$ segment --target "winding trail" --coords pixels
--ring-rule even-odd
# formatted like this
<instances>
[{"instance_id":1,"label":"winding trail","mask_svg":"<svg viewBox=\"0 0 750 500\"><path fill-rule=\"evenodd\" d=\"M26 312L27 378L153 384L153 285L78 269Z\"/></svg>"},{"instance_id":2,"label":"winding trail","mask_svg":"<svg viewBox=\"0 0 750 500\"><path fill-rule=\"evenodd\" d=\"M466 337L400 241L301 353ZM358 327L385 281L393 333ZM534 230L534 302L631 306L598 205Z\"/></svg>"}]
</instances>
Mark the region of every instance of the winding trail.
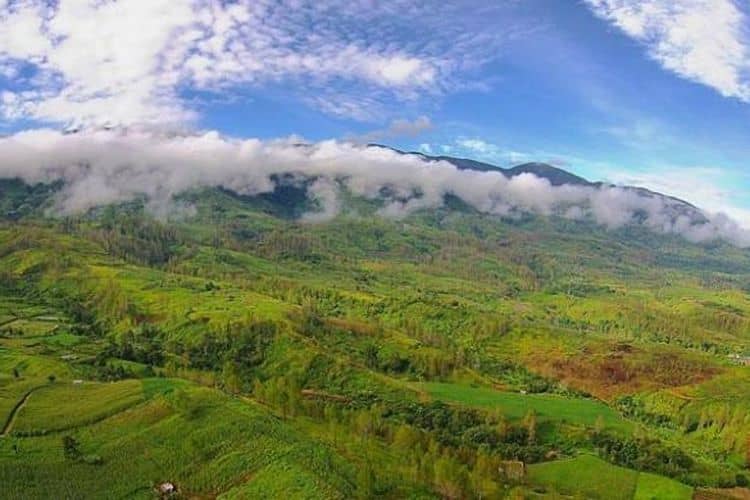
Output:
<instances>
[{"instance_id":1,"label":"winding trail","mask_svg":"<svg viewBox=\"0 0 750 500\"><path fill-rule=\"evenodd\" d=\"M23 396L16 404L12 409L0 433L0 438L7 436L11 430L14 422L18 413L23 407L33 392L44 386L37 386L27 391Z\"/></svg>"}]
</instances>

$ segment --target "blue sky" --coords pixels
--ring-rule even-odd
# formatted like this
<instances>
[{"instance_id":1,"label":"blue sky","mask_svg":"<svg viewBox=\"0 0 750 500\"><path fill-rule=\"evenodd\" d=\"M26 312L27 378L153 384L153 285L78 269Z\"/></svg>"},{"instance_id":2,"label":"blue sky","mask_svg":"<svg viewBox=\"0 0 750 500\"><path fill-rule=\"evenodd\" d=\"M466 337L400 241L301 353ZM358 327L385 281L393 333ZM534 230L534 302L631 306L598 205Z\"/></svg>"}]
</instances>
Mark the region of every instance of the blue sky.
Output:
<instances>
[{"instance_id":1,"label":"blue sky","mask_svg":"<svg viewBox=\"0 0 750 500\"><path fill-rule=\"evenodd\" d=\"M688 199L712 211L723 211L750 226L750 179L745 160L750 149L750 14L746 3L721 0L533 0L434 2L430 1L312 0L265 1L143 0L96 2L85 0L0 0L0 130L6 134L42 127L121 125L220 131L225 135L271 139L295 135L310 141L329 139L380 142L406 149L470 157L507 165L528 161L547 161L594 179L642 185Z\"/></svg>"}]
</instances>

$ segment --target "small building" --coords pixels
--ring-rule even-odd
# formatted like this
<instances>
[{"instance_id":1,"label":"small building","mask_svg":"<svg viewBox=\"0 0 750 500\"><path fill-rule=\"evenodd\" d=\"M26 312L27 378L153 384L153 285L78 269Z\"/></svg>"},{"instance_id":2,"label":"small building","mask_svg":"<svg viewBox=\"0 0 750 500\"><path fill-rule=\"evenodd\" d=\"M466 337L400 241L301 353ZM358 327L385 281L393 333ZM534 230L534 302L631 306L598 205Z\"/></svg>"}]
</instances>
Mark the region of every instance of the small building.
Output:
<instances>
[{"instance_id":1,"label":"small building","mask_svg":"<svg viewBox=\"0 0 750 500\"><path fill-rule=\"evenodd\" d=\"M76 379L72 381L74 385L79 385L83 384L83 380L79 379Z\"/></svg>"},{"instance_id":2,"label":"small building","mask_svg":"<svg viewBox=\"0 0 750 500\"><path fill-rule=\"evenodd\" d=\"M175 485L173 483L169 482L164 482L159 485L158 489L160 494L165 495L170 495L175 494L177 490Z\"/></svg>"}]
</instances>

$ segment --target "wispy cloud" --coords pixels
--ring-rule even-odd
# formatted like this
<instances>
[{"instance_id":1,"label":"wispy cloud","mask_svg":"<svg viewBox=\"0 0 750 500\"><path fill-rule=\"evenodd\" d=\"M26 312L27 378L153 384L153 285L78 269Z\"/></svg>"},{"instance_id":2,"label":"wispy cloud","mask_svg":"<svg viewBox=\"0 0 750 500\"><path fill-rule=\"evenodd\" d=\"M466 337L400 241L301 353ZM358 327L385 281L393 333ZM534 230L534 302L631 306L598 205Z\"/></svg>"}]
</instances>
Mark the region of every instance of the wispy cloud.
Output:
<instances>
[{"instance_id":1,"label":"wispy cloud","mask_svg":"<svg viewBox=\"0 0 750 500\"><path fill-rule=\"evenodd\" d=\"M514 165L525 162L532 161L536 158L546 158L551 155L545 153L533 154L522 152L507 148L495 143L479 137L470 137L460 136L451 142L434 144L430 143L424 143L420 144L418 149L423 153L430 155L440 154L456 156L463 156L503 166Z\"/></svg>"},{"instance_id":2,"label":"wispy cloud","mask_svg":"<svg viewBox=\"0 0 750 500\"><path fill-rule=\"evenodd\" d=\"M746 102L750 101L750 44L746 29L746 15L735 0L584 0L597 16L609 22L630 37L644 44L650 57L667 69L684 78L711 87L725 97L734 97Z\"/></svg>"},{"instance_id":3,"label":"wispy cloud","mask_svg":"<svg viewBox=\"0 0 750 500\"><path fill-rule=\"evenodd\" d=\"M620 112L612 111L613 119L612 124L594 129L594 132L602 133L616 140L621 144L636 150L653 150L657 148L672 147L677 141L669 127L661 121L650 116L640 115L636 112Z\"/></svg>"},{"instance_id":4,"label":"wispy cloud","mask_svg":"<svg viewBox=\"0 0 750 500\"><path fill-rule=\"evenodd\" d=\"M179 122L196 117L185 96L194 90L225 95L236 89L258 88L268 84L288 88L292 97L330 113L364 120L379 117L375 109L391 102L406 102L444 94L462 86L465 73L495 58L504 42L519 29L499 30L485 19L499 16L513 6L487 6L476 0L467 5L417 4L404 0L377 3L364 0L242 0L230 3L205 0L136 0L124 1L62 0L52 3L47 0L8 0L0 2L0 65L3 75L11 75L14 88L5 90L0 101L0 115L8 119L28 118L42 121L96 123Z\"/></svg>"},{"instance_id":5,"label":"wispy cloud","mask_svg":"<svg viewBox=\"0 0 750 500\"><path fill-rule=\"evenodd\" d=\"M356 142L365 144L379 142L388 139L407 137L415 137L432 129L433 125L429 117L425 116L420 116L413 120L403 119L396 119L390 122L388 126L384 128L371 131L364 134L349 138Z\"/></svg>"},{"instance_id":6,"label":"wispy cloud","mask_svg":"<svg viewBox=\"0 0 750 500\"><path fill-rule=\"evenodd\" d=\"M489 158L496 157L501 153L501 149L496 145L477 138L460 138L456 140L456 146L460 147L466 150L476 154L484 158Z\"/></svg>"}]
</instances>

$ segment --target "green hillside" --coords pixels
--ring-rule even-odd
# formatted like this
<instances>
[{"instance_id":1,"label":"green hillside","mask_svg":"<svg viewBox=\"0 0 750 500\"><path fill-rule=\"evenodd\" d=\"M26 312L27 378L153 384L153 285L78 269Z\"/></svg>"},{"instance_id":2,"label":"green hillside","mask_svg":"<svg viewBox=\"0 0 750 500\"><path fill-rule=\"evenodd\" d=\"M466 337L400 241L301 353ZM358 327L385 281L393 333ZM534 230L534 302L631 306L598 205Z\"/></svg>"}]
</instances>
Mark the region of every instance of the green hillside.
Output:
<instances>
[{"instance_id":1,"label":"green hillside","mask_svg":"<svg viewBox=\"0 0 750 500\"><path fill-rule=\"evenodd\" d=\"M179 198L196 210L165 221L152 218L138 201L73 216L50 216L46 211L55 188L4 181L0 200L0 390L0 498L154 498L163 483L172 483L183 498L531 498L575 495L592 498L689 498L694 488L745 488L750 478L750 367L743 364L750 354L750 252L719 242L701 245L634 226L612 232L590 223L547 217L502 218L477 213L453 199L442 209L419 211L400 219L378 217L376 201L351 198L340 215L325 223L306 223L297 217L313 208L292 189L255 198L216 189L190 191ZM501 473L508 463L524 462L525 475Z\"/></svg>"}]
</instances>

